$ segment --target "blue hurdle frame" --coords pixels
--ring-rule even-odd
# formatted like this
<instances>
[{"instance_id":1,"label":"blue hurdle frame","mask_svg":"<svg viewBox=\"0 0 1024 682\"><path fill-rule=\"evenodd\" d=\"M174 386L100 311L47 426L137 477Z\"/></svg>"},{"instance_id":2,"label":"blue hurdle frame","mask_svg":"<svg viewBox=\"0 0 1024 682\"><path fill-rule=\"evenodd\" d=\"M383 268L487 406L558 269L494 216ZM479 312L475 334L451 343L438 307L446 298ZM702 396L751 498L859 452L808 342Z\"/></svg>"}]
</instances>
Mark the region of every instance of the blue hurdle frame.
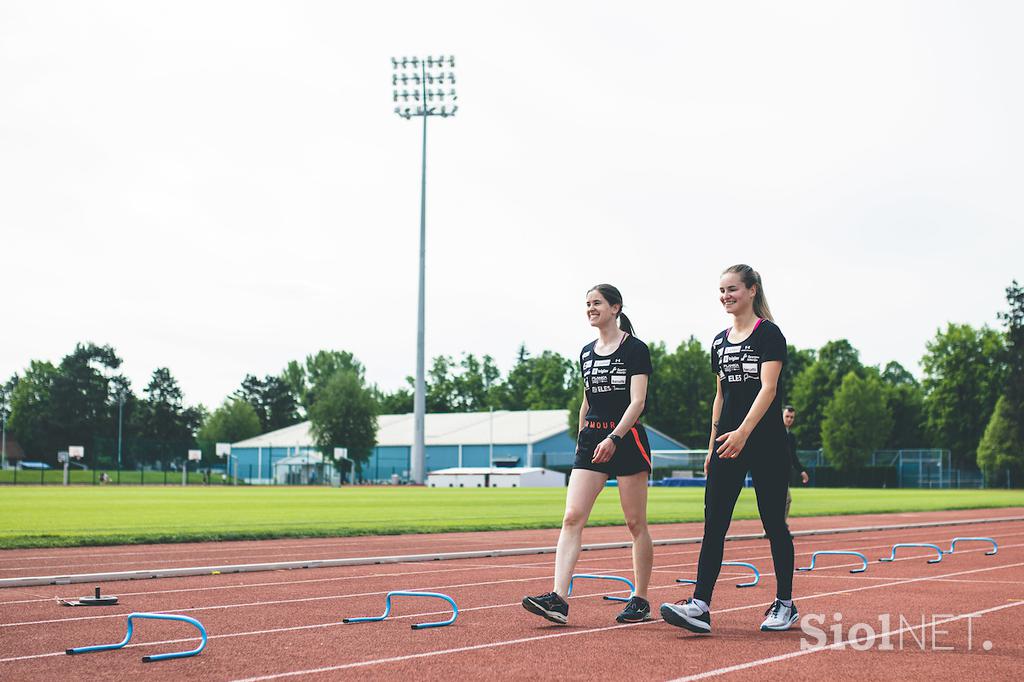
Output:
<instances>
[{"instance_id":1,"label":"blue hurdle frame","mask_svg":"<svg viewBox=\"0 0 1024 682\"><path fill-rule=\"evenodd\" d=\"M866 556L860 552L854 551L826 550L821 550L813 553L809 566L796 568L799 571L810 571L815 568L816 558L820 555L844 555L855 556L862 560L863 566L858 569L851 569L849 572L853 574L865 572L867 570L869 562Z\"/></svg>"},{"instance_id":2,"label":"blue hurdle frame","mask_svg":"<svg viewBox=\"0 0 1024 682\"><path fill-rule=\"evenodd\" d=\"M730 566L745 567L750 569L753 571L754 577L753 581L749 582L736 584L736 588L743 588L756 586L759 582L760 576L758 569L751 563L735 561L728 561L721 564L723 567ZM696 580L688 579L676 579L676 583L689 584L696 584Z\"/></svg>"},{"instance_id":3,"label":"blue hurdle frame","mask_svg":"<svg viewBox=\"0 0 1024 682\"><path fill-rule=\"evenodd\" d=\"M456 621L459 612L456 602L449 596L441 593L413 591L391 591L386 594L385 611L381 616L369 617L356 617L343 619L342 623L378 622L384 620L390 615L392 607L392 598L396 596L424 597L442 599L451 605L453 612L450 618L443 621L413 624L410 629L417 630L450 625Z\"/></svg>"},{"instance_id":4,"label":"blue hurdle frame","mask_svg":"<svg viewBox=\"0 0 1024 682\"><path fill-rule=\"evenodd\" d=\"M66 655L72 655L119 649L125 647L130 641L134 631L133 620L138 619L180 621L195 626L201 633L201 642L197 648L188 651L142 656L142 662L149 662L195 656L204 650L208 640L208 635L203 625L197 620L187 616L167 614L135 612L127 615L127 633L124 639L120 643L105 645L100 645L71 648L66 650Z\"/></svg>"},{"instance_id":5,"label":"blue hurdle frame","mask_svg":"<svg viewBox=\"0 0 1024 682\"><path fill-rule=\"evenodd\" d=\"M567 596L571 596L573 590L573 586L576 579L598 579L618 581L622 582L629 586L630 592L630 597L625 598L621 597L604 595L603 599L611 601L622 602L627 602L635 595L635 588L634 583L627 578L619 576L611 575L581 574L575 574L571 576Z\"/></svg>"},{"instance_id":6,"label":"blue hurdle frame","mask_svg":"<svg viewBox=\"0 0 1024 682\"><path fill-rule=\"evenodd\" d=\"M898 543L893 545L890 556L886 558L880 558L879 562L890 562L895 561L896 551L898 548L911 547L918 547L934 549L938 555L936 559L929 559L928 563L932 564L941 562L944 554L943 550L938 545L927 543Z\"/></svg>"},{"instance_id":7,"label":"blue hurdle frame","mask_svg":"<svg viewBox=\"0 0 1024 682\"><path fill-rule=\"evenodd\" d=\"M992 552L985 552L985 555L989 556L996 555L998 551L998 544L994 539L987 537L956 537L952 539L950 549L942 553L947 554L951 554L955 552L955 547L958 542L974 541L991 543L993 547Z\"/></svg>"}]
</instances>

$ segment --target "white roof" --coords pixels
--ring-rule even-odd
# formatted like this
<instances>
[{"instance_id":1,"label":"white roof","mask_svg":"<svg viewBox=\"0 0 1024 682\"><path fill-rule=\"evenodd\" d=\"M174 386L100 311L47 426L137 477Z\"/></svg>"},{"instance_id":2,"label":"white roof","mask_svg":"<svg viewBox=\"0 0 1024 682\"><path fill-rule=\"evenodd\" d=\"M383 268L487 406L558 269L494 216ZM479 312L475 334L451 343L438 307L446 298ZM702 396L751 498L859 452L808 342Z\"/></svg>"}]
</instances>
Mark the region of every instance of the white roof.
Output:
<instances>
[{"instance_id":1,"label":"white roof","mask_svg":"<svg viewBox=\"0 0 1024 682\"><path fill-rule=\"evenodd\" d=\"M507 411L429 414L425 415L425 431L426 445L471 445L535 443L568 430L568 409L555 410ZM232 448L278 447L314 447L309 421L307 421L232 444ZM413 439L414 414L378 415L377 446L411 446Z\"/></svg>"},{"instance_id":2,"label":"white roof","mask_svg":"<svg viewBox=\"0 0 1024 682\"><path fill-rule=\"evenodd\" d=\"M294 455L283 458L273 463L275 467L281 466L323 464L323 456L319 453L304 453L306 454Z\"/></svg>"}]
</instances>

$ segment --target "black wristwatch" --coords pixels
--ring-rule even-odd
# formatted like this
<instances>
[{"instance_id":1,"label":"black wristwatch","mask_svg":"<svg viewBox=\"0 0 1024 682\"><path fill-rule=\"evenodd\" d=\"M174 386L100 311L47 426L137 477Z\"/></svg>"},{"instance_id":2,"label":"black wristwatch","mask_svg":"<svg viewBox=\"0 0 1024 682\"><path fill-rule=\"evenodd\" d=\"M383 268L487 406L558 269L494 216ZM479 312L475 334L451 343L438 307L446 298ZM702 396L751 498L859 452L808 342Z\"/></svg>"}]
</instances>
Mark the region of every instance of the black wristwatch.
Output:
<instances>
[{"instance_id":1,"label":"black wristwatch","mask_svg":"<svg viewBox=\"0 0 1024 682\"><path fill-rule=\"evenodd\" d=\"M622 437L612 433L607 436L608 440L609 439L617 446L621 443Z\"/></svg>"}]
</instances>

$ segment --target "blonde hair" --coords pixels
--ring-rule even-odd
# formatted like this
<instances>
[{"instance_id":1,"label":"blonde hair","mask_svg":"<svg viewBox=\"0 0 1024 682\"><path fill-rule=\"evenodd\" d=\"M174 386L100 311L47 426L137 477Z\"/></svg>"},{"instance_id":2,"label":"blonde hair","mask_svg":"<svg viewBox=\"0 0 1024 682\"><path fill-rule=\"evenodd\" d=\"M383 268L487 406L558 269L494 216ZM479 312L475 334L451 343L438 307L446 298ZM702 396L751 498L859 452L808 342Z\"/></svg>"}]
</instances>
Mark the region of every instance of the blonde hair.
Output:
<instances>
[{"instance_id":1,"label":"blonde hair","mask_svg":"<svg viewBox=\"0 0 1024 682\"><path fill-rule=\"evenodd\" d=\"M741 280L748 289L752 287L756 286L756 290L753 302L753 311L757 317L775 322L769 307L760 274L750 266L745 264L737 264L726 269L722 274L732 273L740 276Z\"/></svg>"}]
</instances>

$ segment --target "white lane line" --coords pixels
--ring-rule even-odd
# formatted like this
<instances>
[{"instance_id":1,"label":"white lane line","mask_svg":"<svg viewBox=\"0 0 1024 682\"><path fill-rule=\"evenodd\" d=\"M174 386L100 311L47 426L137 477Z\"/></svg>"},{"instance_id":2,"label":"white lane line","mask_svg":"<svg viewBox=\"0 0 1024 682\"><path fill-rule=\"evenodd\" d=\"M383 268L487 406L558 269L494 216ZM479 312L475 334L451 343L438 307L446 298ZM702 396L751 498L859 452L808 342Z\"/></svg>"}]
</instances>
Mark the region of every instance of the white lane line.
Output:
<instances>
[{"instance_id":1,"label":"white lane line","mask_svg":"<svg viewBox=\"0 0 1024 682\"><path fill-rule=\"evenodd\" d=\"M347 593L309 597L214 605L176 609L165 609L153 611L157 613L184 613L223 610L227 609L302 603L381 595L386 594L388 590L379 590L374 592ZM0 623L0 629L24 626L116 618L126 616L128 612L106 614L10 623ZM474 587L503 584L528 582L551 579L548 574L524 578L443 585L431 585L420 589L438 590L465 587ZM909 555L904 557L897 557L896 562L918 560L926 555ZM961 551L956 554L973 554L988 551L987 546L974 549ZM675 565L662 565L662 569L677 567L681 568L695 566L694 561ZM833 569L861 565L860 562L829 567ZM887 544L864 547L862 549L874 549L891 546ZM770 558L770 554L747 559L753 561ZM774 572L762 572L761 577L774 577ZM1006 549L1024 546L1024 544L1004 545ZM811 555L812 551L795 554L801 556ZM627 573L631 568L614 570ZM815 570L827 570L823 567Z\"/></svg>"},{"instance_id":2,"label":"white lane line","mask_svg":"<svg viewBox=\"0 0 1024 682\"><path fill-rule=\"evenodd\" d=\"M439 650L379 659L374 659L312 669L279 673L235 680L234 682L253 682L329 672L438 656L469 651L500 647L561 637L589 634L628 627L634 627L662 622L653 620L646 622L594 628L566 633L559 633ZM801 601L839 594L901 585L912 582L927 581L933 579L928 577L902 580L882 585L871 585L853 589L817 594L803 597ZM945 577L1013 567L1024 566L1024 562L949 574L935 577ZM732 608L715 612L720 613L762 607L763 603ZM998 608L1004 608L1020 604L1012 604Z\"/></svg>"},{"instance_id":3,"label":"white lane line","mask_svg":"<svg viewBox=\"0 0 1024 682\"><path fill-rule=\"evenodd\" d=\"M778 662L816 653L837 649L842 649L851 644L872 641L911 631L953 622L1024 605L1024 601L1017 601L1012 603L1004 604L927 623L890 630L871 636L867 635L850 639L843 639L830 645L820 646L756 660L731 666L716 669L693 675L677 678L671 682L691 682Z\"/></svg>"},{"instance_id":4,"label":"white lane line","mask_svg":"<svg viewBox=\"0 0 1024 682\"><path fill-rule=\"evenodd\" d=\"M504 565L498 564L462 564L449 568L430 570L365 574L324 578L318 578L197 587L118 593L121 597L227 590L239 590L257 587L268 587L333 582L414 575L423 575L475 570L548 567L553 563L550 558L542 561ZM630 556L627 550L623 555L611 556L582 556L577 563L589 563L609 561L617 561ZM0 605L52 602L56 597L41 597L33 599L0 601ZM801 547L811 544L824 544L836 542L836 538L830 537L814 538L800 539ZM698 554L698 548L673 552L660 552L657 558ZM893 532L889 531L881 534L869 534L858 537L859 542L879 539ZM999 534L999 538L1024 535L1024 532ZM725 550L729 553L740 551L741 547L731 547L727 546ZM396 565L414 566L421 565L415 562L400 562ZM744 557L751 560L771 558L767 556ZM820 567L822 570L845 567L844 566ZM880 548L888 545L875 545L866 548ZM693 564L676 564L668 566L685 566ZM760 539L740 542L761 542ZM797 553L798 557L810 552ZM658 567L653 570L668 570ZM602 570L614 570L609 567Z\"/></svg>"},{"instance_id":5,"label":"white lane line","mask_svg":"<svg viewBox=\"0 0 1024 682\"><path fill-rule=\"evenodd\" d=\"M912 582L929 581L941 578L1024 566L1024 562L1014 564L1008 564L946 574L941 576L905 579L885 584L864 586L858 588L820 593L801 597L801 602L817 598L856 592L883 587L896 586ZM215 639L262 635L305 630L329 628L343 625L339 620L327 623L283 627L260 630L210 635L209 639ZM501 646L522 641L530 641L569 634L582 634L626 627L662 622L658 620L644 622L604 627L525 639L472 646L476 649ZM11 662L65 655L65 651L27 655L0 659L0 663ZM199 641L198 637L129 644L126 648L130 648ZM521 606L519 602L487 605L460 609L460 613ZM412 619L450 613L450 611L437 611L391 616L391 620ZM726 613L754 608L759 609L765 605L762 601L757 603L719 610L715 613ZM387 662L393 659L382 659L344 665L351 667ZM461 651L457 650L444 650L414 655L412 657L430 656ZM679 589L676 584L661 586L652 586L650 590ZM599 593L573 596L569 599L578 599L596 597L606 593ZM277 676L287 676L303 673L285 673ZM396 660L404 660L409 657L404 657Z\"/></svg>"}]
</instances>

